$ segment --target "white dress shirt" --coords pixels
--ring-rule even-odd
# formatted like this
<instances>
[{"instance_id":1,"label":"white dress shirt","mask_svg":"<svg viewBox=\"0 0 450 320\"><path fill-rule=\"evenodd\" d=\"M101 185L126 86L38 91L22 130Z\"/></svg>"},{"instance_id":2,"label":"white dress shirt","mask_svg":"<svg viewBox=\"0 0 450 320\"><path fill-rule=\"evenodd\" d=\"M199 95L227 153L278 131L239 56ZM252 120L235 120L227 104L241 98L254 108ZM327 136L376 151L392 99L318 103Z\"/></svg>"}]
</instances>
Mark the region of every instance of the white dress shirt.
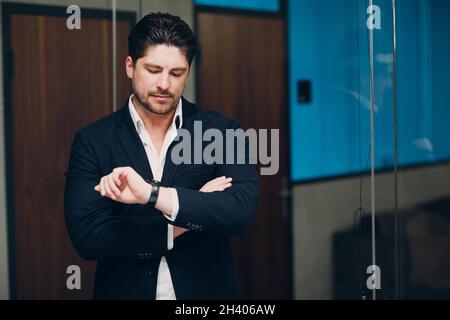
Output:
<instances>
[{"instance_id":1,"label":"white dress shirt","mask_svg":"<svg viewBox=\"0 0 450 320\"><path fill-rule=\"evenodd\" d=\"M182 124L182 101L181 97L175 112L173 120L165 136L161 150L159 155L146 129L143 121L137 112L132 102L133 95L131 95L128 103L130 114L138 134L144 146L154 179L160 181L162 177L167 151L177 134L176 118L178 117L179 121L178 129ZM176 300L176 296L174 290L170 272L166 258L163 256L160 261L157 281L156 300ZM171 188L172 208L172 217L164 216L168 219L174 221L179 210L179 205L177 191L173 188ZM170 251L173 247L173 226L169 223L168 227L167 246Z\"/></svg>"}]
</instances>

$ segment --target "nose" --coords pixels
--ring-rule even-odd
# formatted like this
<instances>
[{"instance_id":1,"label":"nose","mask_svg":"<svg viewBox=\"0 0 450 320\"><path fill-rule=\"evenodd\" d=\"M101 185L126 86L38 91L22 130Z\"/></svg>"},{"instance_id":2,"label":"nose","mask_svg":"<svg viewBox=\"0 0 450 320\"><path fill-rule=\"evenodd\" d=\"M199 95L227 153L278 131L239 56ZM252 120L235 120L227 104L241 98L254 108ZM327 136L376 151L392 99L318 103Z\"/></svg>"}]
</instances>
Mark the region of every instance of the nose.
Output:
<instances>
[{"instance_id":1,"label":"nose","mask_svg":"<svg viewBox=\"0 0 450 320\"><path fill-rule=\"evenodd\" d=\"M168 90L170 86L169 75L165 73L161 73L161 74L158 78L157 82L157 86L159 90L164 92Z\"/></svg>"}]
</instances>

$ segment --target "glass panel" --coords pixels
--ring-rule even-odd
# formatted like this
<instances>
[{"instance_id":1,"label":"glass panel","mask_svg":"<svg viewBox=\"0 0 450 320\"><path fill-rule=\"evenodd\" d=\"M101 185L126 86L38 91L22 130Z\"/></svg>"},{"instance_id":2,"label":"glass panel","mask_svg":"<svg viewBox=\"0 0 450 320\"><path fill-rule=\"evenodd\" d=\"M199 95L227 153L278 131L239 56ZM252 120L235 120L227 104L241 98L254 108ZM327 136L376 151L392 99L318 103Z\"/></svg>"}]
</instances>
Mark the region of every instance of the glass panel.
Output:
<instances>
[{"instance_id":1,"label":"glass panel","mask_svg":"<svg viewBox=\"0 0 450 320\"><path fill-rule=\"evenodd\" d=\"M408 299L450 299L450 277L448 273L450 266L450 257L448 250L450 243L450 166L449 157L450 145L448 141L450 134L449 120L450 116L450 82L448 76L450 72L450 19L450 2L445 0L422 1L418 0L397 0L398 90L398 134L399 146L398 150L399 164L423 164L400 170L398 193L400 216L400 242L399 263L400 297Z\"/></svg>"},{"instance_id":2,"label":"glass panel","mask_svg":"<svg viewBox=\"0 0 450 320\"><path fill-rule=\"evenodd\" d=\"M372 235L370 165L371 111L369 30L366 24L367 1L357 0L323 0L319 1L291 0L288 4L288 28L290 73L289 77L291 144L291 179L297 184L293 187L294 299L371 299L371 293L366 285L367 275L366 270L372 263ZM387 109L387 101L392 98L392 86L389 80L392 72L392 31L387 20L382 32L374 31L374 67L375 123L383 126L375 130L375 141L390 140L388 145L381 145L392 153L392 110ZM374 154L376 168L392 165L392 157L386 152L379 151ZM362 171L363 177L357 174Z\"/></svg>"},{"instance_id":3,"label":"glass panel","mask_svg":"<svg viewBox=\"0 0 450 320\"><path fill-rule=\"evenodd\" d=\"M369 85L366 79L361 79L360 74L368 74L369 67L367 37L367 33L364 28L364 16L357 13L364 8L359 8L358 0L340 1L315 1L302 0L288 2L290 79L291 139L292 143L291 150L291 180L300 181L353 173L359 171L359 141L364 147L364 160L368 153L370 126L368 114L370 108ZM358 125L360 116L366 119ZM365 135L360 138L360 130ZM361 104L358 98L362 95Z\"/></svg>"},{"instance_id":4,"label":"glass panel","mask_svg":"<svg viewBox=\"0 0 450 320\"><path fill-rule=\"evenodd\" d=\"M279 0L194 0L195 5L203 5L221 7L237 9L242 9L263 11L278 12L280 8Z\"/></svg>"},{"instance_id":5,"label":"glass panel","mask_svg":"<svg viewBox=\"0 0 450 320\"><path fill-rule=\"evenodd\" d=\"M290 78L291 124L291 141L296 142L292 144L291 163L291 178L293 182L359 173L361 161L364 167L368 157L370 142L370 86L368 34L366 26L366 1L303 1L289 1L289 49L291 68ZM390 13L391 1L378 1L382 20L382 29L374 31L374 54L375 114L378 127L375 133L375 140L384 142L377 146L375 157L375 169L386 169L392 166L393 135L392 120L393 115L391 106L392 100L392 37ZM360 144L363 148L360 160Z\"/></svg>"}]
</instances>

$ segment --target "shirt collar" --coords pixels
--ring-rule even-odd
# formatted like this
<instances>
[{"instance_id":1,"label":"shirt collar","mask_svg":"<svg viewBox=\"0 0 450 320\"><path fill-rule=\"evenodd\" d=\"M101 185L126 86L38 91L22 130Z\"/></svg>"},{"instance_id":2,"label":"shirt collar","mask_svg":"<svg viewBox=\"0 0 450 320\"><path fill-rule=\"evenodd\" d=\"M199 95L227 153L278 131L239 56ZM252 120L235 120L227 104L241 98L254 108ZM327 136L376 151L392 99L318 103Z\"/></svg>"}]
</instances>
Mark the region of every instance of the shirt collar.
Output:
<instances>
[{"instance_id":1,"label":"shirt collar","mask_svg":"<svg viewBox=\"0 0 450 320\"><path fill-rule=\"evenodd\" d=\"M144 123L142 119L136 110L135 106L132 102L132 98L134 94L130 94L128 105L130 114L133 121L133 123L138 133L140 133L142 128L144 127ZM180 97L172 122L171 127L177 129L181 128L183 123L182 110L182 100Z\"/></svg>"}]
</instances>

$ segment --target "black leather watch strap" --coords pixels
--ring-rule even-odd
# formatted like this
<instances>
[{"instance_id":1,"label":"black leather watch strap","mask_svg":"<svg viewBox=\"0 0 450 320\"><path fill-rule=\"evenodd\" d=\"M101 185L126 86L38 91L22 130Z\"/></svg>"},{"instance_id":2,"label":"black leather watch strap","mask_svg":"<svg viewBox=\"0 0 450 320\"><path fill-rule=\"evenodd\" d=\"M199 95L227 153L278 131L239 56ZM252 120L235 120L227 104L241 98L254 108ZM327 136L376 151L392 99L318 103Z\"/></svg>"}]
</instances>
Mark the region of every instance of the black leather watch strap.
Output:
<instances>
[{"instance_id":1,"label":"black leather watch strap","mask_svg":"<svg viewBox=\"0 0 450 320\"><path fill-rule=\"evenodd\" d=\"M151 207L154 207L158 198L159 195L160 183L159 181L155 180L154 179L150 181L146 179L146 180L151 186L151 192L148 202L147 200L147 205Z\"/></svg>"}]
</instances>

